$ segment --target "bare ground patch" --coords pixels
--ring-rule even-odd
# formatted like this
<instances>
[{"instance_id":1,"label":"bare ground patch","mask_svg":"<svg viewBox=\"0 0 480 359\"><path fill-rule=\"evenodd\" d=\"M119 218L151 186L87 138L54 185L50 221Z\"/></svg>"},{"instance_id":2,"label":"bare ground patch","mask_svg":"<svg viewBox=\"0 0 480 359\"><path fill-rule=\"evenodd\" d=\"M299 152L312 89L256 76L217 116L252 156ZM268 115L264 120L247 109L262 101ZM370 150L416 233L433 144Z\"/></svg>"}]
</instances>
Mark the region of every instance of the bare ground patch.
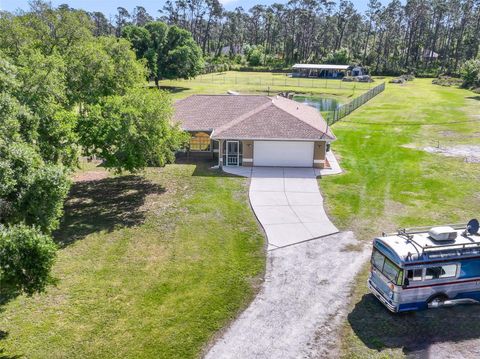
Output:
<instances>
[{"instance_id":1,"label":"bare ground patch","mask_svg":"<svg viewBox=\"0 0 480 359\"><path fill-rule=\"evenodd\" d=\"M93 181L100 180L104 179L108 177L108 172L104 170L94 170L92 171L88 171L79 173L74 176L73 181L76 182L80 182Z\"/></svg>"},{"instance_id":2,"label":"bare ground patch","mask_svg":"<svg viewBox=\"0 0 480 359\"><path fill-rule=\"evenodd\" d=\"M423 148L423 150L430 153L434 153L443 155L449 157L455 157L464 158L465 162L480 163L480 146L474 145L455 145L457 146L441 147L434 147L428 146Z\"/></svg>"}]
</instances>

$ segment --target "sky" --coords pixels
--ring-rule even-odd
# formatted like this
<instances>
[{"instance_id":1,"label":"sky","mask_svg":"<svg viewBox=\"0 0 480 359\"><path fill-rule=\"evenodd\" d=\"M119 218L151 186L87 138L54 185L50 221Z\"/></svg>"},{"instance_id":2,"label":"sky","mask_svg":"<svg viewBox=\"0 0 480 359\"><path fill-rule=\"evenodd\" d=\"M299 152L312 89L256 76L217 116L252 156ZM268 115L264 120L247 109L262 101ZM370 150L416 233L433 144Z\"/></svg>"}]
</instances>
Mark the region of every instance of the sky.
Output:
<instances>
[{"instance_id":1,"label":"sky","mask_svg":"<svg viewBox=\"0 0 480 359\"><path fill-rule=\"evenodd\" d=\"M163 8L164 0L78 0L51 0L51 3L55 6L66 3L73 8L83 9L87 11L101 11L107 16L116 14L117 7L124 7L130 12L138 5L142 6L154 17L159 16L158 10ZM257 4L262 4L267 5L275 2L280 3L285 3L289 0L219 0L227 10L232 10L240 6L247 10ZM26 10L29 8L28 4L29 0L0 0L0 10L13 11L20 9ZM368 0L352 0L358 10L364 11Z\"/></svg>"}]
</instances>

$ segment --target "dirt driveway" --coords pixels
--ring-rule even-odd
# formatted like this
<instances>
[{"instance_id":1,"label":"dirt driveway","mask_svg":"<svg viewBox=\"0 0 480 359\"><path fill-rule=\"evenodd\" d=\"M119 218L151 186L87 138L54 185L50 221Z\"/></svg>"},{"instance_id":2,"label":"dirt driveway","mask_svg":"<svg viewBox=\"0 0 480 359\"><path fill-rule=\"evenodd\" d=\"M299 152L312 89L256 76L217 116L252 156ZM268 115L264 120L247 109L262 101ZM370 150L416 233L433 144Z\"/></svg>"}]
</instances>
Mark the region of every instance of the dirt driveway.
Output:
<instances>
[{"instance_id":1,"label":"dirt driveway","mask_svg":"<svg viewBox=\"0 0 480 359\"><path fill-rule=\"evenodd\" d=\"M359 245L351 232L342 232L323 238L269 251L266 276L263 288L251 304L217 341L207 354L206 358L216 359L223 358L299 358L336 357L337 337L337 328L341 325L349 298L350 289L357 272L368 257L368 250Z\"/></svg>"}]
</instances>

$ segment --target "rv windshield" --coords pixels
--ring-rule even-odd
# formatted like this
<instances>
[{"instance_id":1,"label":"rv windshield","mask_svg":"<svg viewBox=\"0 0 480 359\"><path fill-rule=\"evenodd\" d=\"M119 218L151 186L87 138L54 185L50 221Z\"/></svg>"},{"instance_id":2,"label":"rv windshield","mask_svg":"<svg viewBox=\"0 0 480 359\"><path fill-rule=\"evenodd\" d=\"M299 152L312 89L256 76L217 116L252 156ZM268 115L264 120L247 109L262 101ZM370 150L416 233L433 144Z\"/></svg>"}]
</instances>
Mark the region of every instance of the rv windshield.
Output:
<instances>
[{"instance_id":1,"label":"rv windshield","mask_svg":"<svg viewBox=\"0 0 480 359\"><path fill-rule=\"evenodd\" d=\"M401 276L402 270L380 252L376 249L374 249L372 255L372 265L384 275L392 282L400 285L402 280Z\"/></svg>"}]
</instances>

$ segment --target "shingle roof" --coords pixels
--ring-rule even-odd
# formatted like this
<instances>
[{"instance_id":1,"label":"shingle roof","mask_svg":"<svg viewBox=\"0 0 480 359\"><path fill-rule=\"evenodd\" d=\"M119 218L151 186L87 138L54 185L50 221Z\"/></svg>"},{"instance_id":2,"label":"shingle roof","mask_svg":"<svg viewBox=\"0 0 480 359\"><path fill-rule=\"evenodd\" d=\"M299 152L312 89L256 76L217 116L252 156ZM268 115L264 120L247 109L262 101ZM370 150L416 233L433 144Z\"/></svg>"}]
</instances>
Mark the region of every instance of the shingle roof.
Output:
<instances>
[{"instance_id":1,"label":"shingle roof","mask_svg":"<svg viewBox=\"0 0 480 359\"><path fill-rule=\"evenodd\" d=\"M230 95L194 95L178 101L174 104L175 109L174 120L179 121L183 129L189 131L210 131L232 121L237 118L266 103L271 102L271 99L266 96Z\"/></svg>"},{"instance_id":2,"label":"shingle roof","mask_svg":"<svg viewBox=\"0 0 480 359\"><path fill-rule=\"evenodd\" d=\"M174 119L180 123L183 129L190 131L213 131L212 138L217 139L287 139L310 140L323 139L332 140L336 138L319 112L315 108L281 97L272 98L265 96L243 95L194 95L175 103L175 112Z\"/></svg>"}]
</instances>

